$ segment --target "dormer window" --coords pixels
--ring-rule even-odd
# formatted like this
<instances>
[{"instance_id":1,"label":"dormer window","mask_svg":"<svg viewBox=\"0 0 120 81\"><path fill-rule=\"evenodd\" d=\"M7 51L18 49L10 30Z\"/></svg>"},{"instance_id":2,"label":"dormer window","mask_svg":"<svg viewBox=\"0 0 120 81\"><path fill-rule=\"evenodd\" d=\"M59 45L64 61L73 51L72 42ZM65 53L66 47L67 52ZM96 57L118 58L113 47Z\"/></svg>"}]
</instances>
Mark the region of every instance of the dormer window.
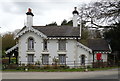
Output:
<instances>
[{"instance_id":1,"label":"dormer window","mask_svg":"<svg viewBox=\"0 0 120 81\"><path fill-rule=\"evenodd\" d=\"M29 37L28 40L28 50L34 50L34 39L31 37Z\"/></svg>"},{"instance_id":2,"label":"dormer window","mask_svg":"<svg viewBox=\"0 0 120 81\"><path fill-rule=\"evenodd\" d=\"M43 40L43 50L47 50L47 40L45 40L47 39Z\"/></svg>"},{"instance_id":3,"label":"dormer window","mask_svg":"<svg viewBox=\"0 0 120 81\"><path fill-rule=\"evenodd\" d=\"M66 40L58 40L58 47L60 51L65 51L66 49Z\"/></svg>"}]
</instances>

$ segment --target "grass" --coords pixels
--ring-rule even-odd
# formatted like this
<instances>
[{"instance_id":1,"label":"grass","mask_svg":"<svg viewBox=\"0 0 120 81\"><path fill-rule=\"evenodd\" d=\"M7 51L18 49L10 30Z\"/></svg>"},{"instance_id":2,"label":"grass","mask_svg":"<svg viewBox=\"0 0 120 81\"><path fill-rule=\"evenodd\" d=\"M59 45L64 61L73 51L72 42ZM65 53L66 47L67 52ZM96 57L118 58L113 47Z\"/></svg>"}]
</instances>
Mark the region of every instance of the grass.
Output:
<instances>
[{"instance_id":1,"label":"grass","mask_svg":"<svg viewBox=\"0 0 120 81\"><path fill-rule=\"evenodd\" d=\"M29 72L79 72L84 71L84 69L29 69ZM25 70L21 70L11 69L5 69L7 70L3 70L3 72L25 72Z\"/></svg>"},{"instance_id":2,"label":"grass","mask_svg":"<svg viewBox=\"0 0 120 81\"><path fill-rule=\"evenodd\" d=\"M73 69L68 68L70 69L29 69L28 72L84 72L86 70L82 68L76 68L78 69L72 68ZM111 69L115 68L119 68L117 67L107 67L103 68L88 68L89 71L99 71ZM21 70L11 69L5 69L7 70L3 70L3 72L25 72L25 70Z\"/></svg>"},{"instance_id":3,"label":"grass","mask_svg":"<svg viewBox=\"0 0 120 81\"><path fill-rule=\"evenodd\" d=\"M110 67L98 68L89 68L89 71L96 71L107 70L111 69L118 68L117 66L115 67Z\"/></svg>"}]
</instances>

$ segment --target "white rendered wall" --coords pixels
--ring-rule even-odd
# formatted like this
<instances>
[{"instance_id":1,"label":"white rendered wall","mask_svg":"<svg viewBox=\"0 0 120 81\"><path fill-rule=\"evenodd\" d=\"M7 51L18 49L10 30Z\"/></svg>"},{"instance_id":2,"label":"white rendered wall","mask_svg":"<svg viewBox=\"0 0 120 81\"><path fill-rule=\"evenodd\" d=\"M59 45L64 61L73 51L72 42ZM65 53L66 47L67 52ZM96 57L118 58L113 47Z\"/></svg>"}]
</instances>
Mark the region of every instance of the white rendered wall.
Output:
<instances>
[{"instance_id":1,"label":"white rendered wall","mask_svg":"<svg viewBox=\"0 0 120 81\"><path fill-rule=\"evenodd\" d=\"M72 67L74 66L75 57L76 49L76 42L78 41L74 40L67 40L67 57L69 58L66 58L67 64Z\"/></svg>"},{"instance_id":2,"label":"white rendered wall","mask_svg":"<svg viewBox=\"0 0 120 81\"><path fill-rule=\"evenodd\" d=\"M107 62L107 60L108 54L103 53L102 56L103 62ZM90 56L90 61L92 64L93 60L93 54L88 55ZM96 62L97 61L96 54L94 54L94 62Z\"/></svg>"},{"instance_id":3,"label":"white rendered wall","mask_svg":"<svg viewBox=\"0 0 120 81\"><path fill-rule=\"evenodd\" d=\"M25 34L21 37L20 36L19 43L19 54L20 58L19 59L19 63L21 60L21 63L25 63L26 65L27 61L27 54L34 54L34 60L35 62L39 60L41 62L42 62L41 58L42 54L49 54L50 58L49 56L49 64L52 64L53 62L53 58L58 56L60 54L66 54L67 58L66 56L66 64L69 66L74 66L74 61L76 61L76 54L78 54L77 57L78 60L77 60L80 64L80 57L83 53L86 57L86 60L89 60L89 53L82 48L78 48L76 44L77 44L77 41L75 40L70 39L72 40L66 40L66 51L60 52L58 49L58 40L56 39L53 40L53 39L46 41L48 42L47 45L48 51L47 53L43 52L43 38L42 38L34 33L33 32L29 32ZM29 37L33 37L35 42L34 47L34 52L28 52L27 47L27 41ZM86 62L87 64L87 61Z\"/></svg>"},{"instance_id":4,"label":"white rendered wall","mask_svg":"<svg viewBox=\"0 0 120 81\"><path fill-rule=\"evenodd\" d=\"M57 51L58 46L57 45L58 43L57 42L59 41L55 40L48 40L48 44L47 48L48 46L49 56L50 54L49 62L50 64L54 63L52 62L55 55L56 58L58 56Z\"/></svg>"},{"instance_id":5,"label":"white rendered wall","mask_svg":"<svg viewBox=\"0 0 120 81\"><path fill-rule=\"evenodd\" d=\"M27 64L27 55L30 54L34 54L34 60L35 62L39 60L41 62L42 62L41 58L42 54L49 54L50 58L49 56L49 63L52 64L53 62L53 58L58 56L60 54L66 54L67 58L66 56L66 64L69 66L74 66L74 61L78 61L77 62L79 65L80 66L81 59L80 57L81 55L85 55L86 56L85 60L86 60L85 62L88 66L91 62L92 64L93 58L93 54L89 54L89 52L82 48L78 47L77 46L77 41L72 39L66 40L66 51L64 51L60 52L58 49L58 41L57 39L53 39L46 41L48 42L47 44L48 52L43 52L43 38L42 38L36 34L32 32L28 32L26 33L19 38L19 62ZM29 52L27 48L28 46L27 47L27 42L29 37L33 37L35 42L34 44L35 46L34 45L34 50L33 52ZM107 61L107 54L102 54L102 58L104 62ZM96 54L94 58L95 58L96 61Z\"/></svg>"},{"instance_id":6,"label":"white rendered wall","mask_svg":"<svg viewBox=\"0 0 120 81\"><path fill-rule=\"evenodd\" d=\"M43 52L43 45L42 41L43 43L43 39L37 35L32 32L29 32L23 35L23 36L19 38L19 55L20 59L19 57L19 63L21 60L21 63L27 63L27 56L26 58L27 54L34 54L35 58L34 56L34 61L38 61L37 60L41 61L41 57ZM71 63L74 64L75 57L74 59L75 55L76 41L77 40L66 40L66 50L68 51L64 52L59 52L58 49L58 40L48 40L48 44L47 49L48 47L48 51L47 55L48 53L50 57L49 58L49 63L52 64L53 62L52 63L54 56L56 57L60 54L66 54L67 58L66 59L67 64L70 64L71 66ZM27 41L29 37L33 37L35 41L34 52L26 52L28 51L27 48Z\"/></svg>"},{"instance_id":7,"label":"white rendered wall","mask_svg":"<svg viewBox=\"0 0 120 81\"><path fill-rule=\"evenodd\" d=\"M85 65L90 65L90 53L83 48L78 47L78 60L80 64L81 62L81 55L85 55Z\"/></svg>"},{"instance_id":8,"label":"white rendered wall","mask_svg":"<svg viewBox=\"0 0 120 81\"><path fill-rule=\"evenodd\" d=\"M27 54L34 54L35 58L34 56L34 61L36 61L40 59L40 55L42 50L42 38L34 33L33 32L29 32L27 33L23 35L21 35L23 36L19 38L19 54L20 58L19 59L19 63L21 61L23 63L27 63L27 56L26 58ZM35 45L34 48L34 52L26 52L28 51L27 46L27 41L29 37L33 37L35 42L34 45Z\"/></svg>"}]
</instances>

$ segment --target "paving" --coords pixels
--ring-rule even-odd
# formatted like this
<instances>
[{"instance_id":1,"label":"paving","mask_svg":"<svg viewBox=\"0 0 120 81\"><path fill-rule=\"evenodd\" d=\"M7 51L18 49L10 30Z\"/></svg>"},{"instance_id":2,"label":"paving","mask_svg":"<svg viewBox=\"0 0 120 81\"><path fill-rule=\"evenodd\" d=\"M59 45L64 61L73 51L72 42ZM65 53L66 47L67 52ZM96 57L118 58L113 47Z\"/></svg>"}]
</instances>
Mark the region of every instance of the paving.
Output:
<instances>
[{"instance_id":1,"label":"paving","mask_svg":"<svg viewBox=\"0 0 120 81\"><path fill-rule=\"evenodd\" d=\"M3 72L2 75L2 79L118 79L118 69L110 69L112 70L100 71L95 71L81 72Z\"/></svg>"}]
</instances>

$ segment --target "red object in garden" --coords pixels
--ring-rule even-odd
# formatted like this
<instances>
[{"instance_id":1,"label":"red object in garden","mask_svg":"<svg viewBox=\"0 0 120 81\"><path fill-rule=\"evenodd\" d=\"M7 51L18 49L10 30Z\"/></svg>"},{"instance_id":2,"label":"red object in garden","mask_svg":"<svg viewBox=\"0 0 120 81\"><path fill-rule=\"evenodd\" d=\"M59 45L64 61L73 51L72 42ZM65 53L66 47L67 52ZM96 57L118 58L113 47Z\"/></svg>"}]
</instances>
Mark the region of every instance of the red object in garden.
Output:
<instances>
[{"instance_id":1,"label":"red object in garden","mask_svg":"<svg viewBox=\"0 0 120 81\"><path fill-rule=\"evenodd\" d=\"M101 53L98 53L96 54L97 60L102 60L102 54Z\"/></svg>"}]
</instances>

